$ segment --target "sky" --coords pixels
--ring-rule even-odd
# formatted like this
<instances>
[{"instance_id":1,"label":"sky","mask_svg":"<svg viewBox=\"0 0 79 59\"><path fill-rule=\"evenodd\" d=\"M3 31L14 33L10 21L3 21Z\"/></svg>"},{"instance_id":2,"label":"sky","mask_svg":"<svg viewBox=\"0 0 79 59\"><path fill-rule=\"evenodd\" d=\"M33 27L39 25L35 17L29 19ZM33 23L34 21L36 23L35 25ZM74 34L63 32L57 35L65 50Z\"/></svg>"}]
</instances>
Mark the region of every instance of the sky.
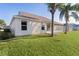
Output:
<instances>
[{"instance_id":1,"label":"sky","mask_svg":"<svg viewBox=\"0 0 79 59\"><path fill-rule=\"evenodd\" d=\"M13 16L13 15L17 15L19 11L22 12L20 11L25 12L27 12L37 15L46 17L50 19L51 19L51 15L49 11L48 12L48 8L46 4L44 4L40 3L42 4L38 3L33 4L35 3L3 3L5 4L1 3L3 4L0 3L0 19L6 20L4 21L8 24L9 24ZM57 18L58 18L58 14L57 13L56 18ZM56 20L57 20L57 19L56 19Z\"/></svg>"},{"instance_id":2,"label":"sky","mask_svg":"<svg viewBox=\"0 0 79 59\"><path fill-rule=\"evenodd\" d=\"M51 19L51 14L48 9L47 4L39 3L0 3L0 19L3 19L6 23L8 26L9 24L10 23L13 16L18 14L18 12L27 12L37 15L46 17L50 19ZM55 13L54 19L55 21L64 22L64 19L63 21L59 21L59 16L58 16L60 12L57 10ZM72 20L72 22L73 22L73 21Z\"/></svg>"}]
</instances>

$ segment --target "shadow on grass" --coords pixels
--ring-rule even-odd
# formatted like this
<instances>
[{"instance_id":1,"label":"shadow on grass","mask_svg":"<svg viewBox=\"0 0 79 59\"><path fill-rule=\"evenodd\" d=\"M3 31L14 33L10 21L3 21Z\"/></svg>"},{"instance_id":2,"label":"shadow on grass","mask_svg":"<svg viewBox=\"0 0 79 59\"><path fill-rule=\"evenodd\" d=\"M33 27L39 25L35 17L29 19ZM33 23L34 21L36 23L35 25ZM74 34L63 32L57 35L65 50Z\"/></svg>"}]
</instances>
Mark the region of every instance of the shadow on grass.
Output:
<instances>
[{"instance_id":1,"label":"shadow on grass","mask_svg":"<svg viewBox=\"0 0 79 59\"><path fill-rule=\"evenodd\" d=\"M38 34L34 35L27 35L21 36L17 36L17 38L25 38L23 37L28 38L36 38L40 37L38 38L47 37L53 37L49 34Z\"/></svg>"},{"instance_id":2,"label":"shadow on grass","mask_svg":"<svg viewBox=\"0 0 79 59\"><path fill-rule=\"evenodd\" d=\"M5 42L13 40L15 40L15 37L10 37L12 38L6 38L0 39L0 42Z\"/></svg>"},{"instance_id":3,"label":"shadow on grass","mask_svg":"<svg viewBox=\"0 0 79 59\"><path fill-rule=\"evenodd\" d=\"M0 41L5 42L13 40L26 39L34 39L45 38L43 37L47 38L45 37L50 38L52 38L53 39L56 35L57 37L56 33L54 36L54 37L53 37L49 34L45 33L47 34L43 34L33 35L29 35L21 36L13 37L6 39L0 39Z\"/></svg>"},{"instance_id":4,"label":"shadow on grass","mask_svg":"<svg viewBox=\"0 0 79 59\"><path fill-rule=\"evenodd\" d=\"M0 39L0 42L5 42L13 40L26 39L34 39L47 37L51 37L51 35L45 34L40 35L42 34L38 35L30 35L20 36L8 38Z\"/></svg>"}]
</instances>

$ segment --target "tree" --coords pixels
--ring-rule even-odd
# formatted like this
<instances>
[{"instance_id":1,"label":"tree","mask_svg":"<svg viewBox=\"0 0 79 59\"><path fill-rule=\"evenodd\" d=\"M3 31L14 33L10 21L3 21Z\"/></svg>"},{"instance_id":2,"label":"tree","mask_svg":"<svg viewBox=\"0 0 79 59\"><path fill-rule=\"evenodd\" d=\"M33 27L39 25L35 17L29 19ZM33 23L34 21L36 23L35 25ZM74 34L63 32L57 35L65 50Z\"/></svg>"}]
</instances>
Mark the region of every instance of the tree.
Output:
<instances>
[{"instance_id":1,"label":"tree","mask_svg":"<svg viewBox=\"0 0 79 59\"><path fill-rule=\"evenodd\" d=\"M0 25L5 25L6 24L4 20L0 19Z\"/></svg>"},{"instance_id":2,"label":"tree","mask_svg":"<svg viewBox=\"0 0 79 59\"><path fill-rule=\"evenodd\" d=\"M79 5L77 4L73 5L69 3L68 4L60 3L62 4L58 4L57 7L59 9L60 13L59 18L62 19L64 15L65 17L65 22L66 20L65 28L65 32L63 33L67 34L68 28L69 15L69 11L75 11L73 10L78 11L79 11ZM74 13L73 12L73 14L74 14Z\"/></svg>"},{"instance_id":3,"label":"tree","mask_svg":"<svg viewBox=\"0 0 79 59\"><path fill-rule=\"evenodd\" d=\"M48 4L48 8L51 13L52 17L51 29L51 36L54 36L54 15L56 8L56 4L54 3L48 3L47 6Z\"/></svg>"}]
</instances>

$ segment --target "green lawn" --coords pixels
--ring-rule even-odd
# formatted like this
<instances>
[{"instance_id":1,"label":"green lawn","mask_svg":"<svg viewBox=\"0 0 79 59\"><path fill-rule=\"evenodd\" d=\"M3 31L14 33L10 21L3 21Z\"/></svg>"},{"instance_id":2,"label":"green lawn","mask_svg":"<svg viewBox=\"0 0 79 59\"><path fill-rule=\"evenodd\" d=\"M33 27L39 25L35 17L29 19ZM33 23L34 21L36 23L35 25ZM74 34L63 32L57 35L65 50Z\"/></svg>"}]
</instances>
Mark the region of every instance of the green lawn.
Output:
<instances>
[{"instance_id":1,"label":"green lawn","mask_svg":"<svg viewBox=\"0 0 79 59\"><path fill-rule=\"evenodd\" d=\"M66 35L62 33L54 36L55 37L49 37L48 35L38 36L40 35L36 36L29 36L17 37L12 39L4 40L0 40L0 55L3 55L1 56L5 55L9 55L13 56L14 54L14 56L19 55L17 56L21 55L20 56L24 55L28 55L29 57L29 55L34 56L35 55L36 56L40 55L38 56L57 56L55 55L59 56L63 56L64 54L64 56L79 55L79 31L73 31L75 32L70 32L67 34Z\"/></svg>"}]
</instances>

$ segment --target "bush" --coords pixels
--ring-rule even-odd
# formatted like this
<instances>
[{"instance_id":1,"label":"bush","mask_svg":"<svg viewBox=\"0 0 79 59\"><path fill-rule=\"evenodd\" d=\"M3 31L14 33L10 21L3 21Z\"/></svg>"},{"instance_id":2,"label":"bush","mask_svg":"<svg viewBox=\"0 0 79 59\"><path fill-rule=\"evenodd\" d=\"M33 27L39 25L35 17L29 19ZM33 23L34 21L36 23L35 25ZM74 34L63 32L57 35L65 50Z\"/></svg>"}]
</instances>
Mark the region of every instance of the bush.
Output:
<instances>
[{"instance_id":1,"label":"bush","mask_svg":"<svg viewBox=\"0 0 79 59\"><path fill-rule=\"evenodd\" d=\"M4 29L5 32L11 32L11 30L9 29Z\"/></svg>"},{"instance_id":2,"label":"bush","mask_svg":"<svg viewBox=\"0 0 79 59\"><path fill-rule=\"evenodd\" d=\"M4 31L0 32L0 39L4 40L10 38L14 37L14 36L9 29L4 29Z\"/></svg>"}]
</instances>

